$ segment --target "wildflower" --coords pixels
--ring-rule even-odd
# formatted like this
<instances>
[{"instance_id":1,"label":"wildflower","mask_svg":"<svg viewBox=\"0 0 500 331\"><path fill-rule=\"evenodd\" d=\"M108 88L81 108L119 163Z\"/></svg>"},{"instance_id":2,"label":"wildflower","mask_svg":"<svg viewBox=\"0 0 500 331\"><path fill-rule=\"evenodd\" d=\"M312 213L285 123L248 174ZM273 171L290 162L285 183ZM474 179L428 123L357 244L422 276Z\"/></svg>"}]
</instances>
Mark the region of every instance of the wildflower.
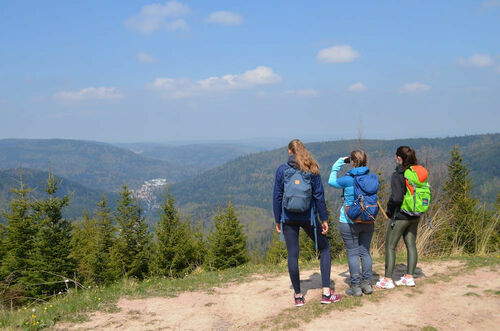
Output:
<instances>
[{"instance_id":1,"label":"wildflower","mask_svg":"<svg viewBox=\"0 0 500 331\"><path fill-rule=\"evenodd\" d=\"M49 307L52 308L53 306L51 303Z\"/></svg>"},{"instance_id":2,"label":"wildflower","mask_svg":"<svg viewBox=\"0 0 500 331\"><path fill-rule=\"evenodd\" d=\"M37 310L34 308L33 307L32 312L35 312Z\"/></svg>"},{"instance_id":3,"label":"wildflower","mask_svg":"<svg viewBox=\"0 0 500 331\"><path fill-rule=\"evenodd\" d=\"M102 298L98 298L99 302L101 299Z\"/></svg>"},{"instance_id":4,"label":"wildflower","mask_svg":"<svg viewBox=\"0 0 500 331\"><path fill-rule=\"evenodd\" d=\"M64 282L66 283L71 282L67 279L66 278Z\"/></svg>"}]
</instances>

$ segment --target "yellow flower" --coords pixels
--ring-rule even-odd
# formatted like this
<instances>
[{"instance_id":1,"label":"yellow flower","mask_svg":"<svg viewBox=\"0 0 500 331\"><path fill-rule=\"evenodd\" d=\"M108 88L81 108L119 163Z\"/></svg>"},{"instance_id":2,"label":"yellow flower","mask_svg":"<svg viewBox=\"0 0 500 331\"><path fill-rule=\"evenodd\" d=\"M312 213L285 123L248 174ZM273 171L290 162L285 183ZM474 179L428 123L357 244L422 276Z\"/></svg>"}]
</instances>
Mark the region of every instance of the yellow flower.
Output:
<instances>
[{"instance_id":1,"label":"yellow flower","mask_svg":"<svg viewBox=\"0 0 500 331\"><path fill-rule=\"evenodd\" d=\"M98 298L98 300L101 300L101 298Z\"/></svg>"},{"instance_id":2,"label":"yellow flower","mask_svg":"<svg viewBox=\"0 0 500 331\"><path fill-rule=\"evenodd\" d=\"M52 304L48 307L52 308L54 306Z\"/></svg>"}]
</instances>

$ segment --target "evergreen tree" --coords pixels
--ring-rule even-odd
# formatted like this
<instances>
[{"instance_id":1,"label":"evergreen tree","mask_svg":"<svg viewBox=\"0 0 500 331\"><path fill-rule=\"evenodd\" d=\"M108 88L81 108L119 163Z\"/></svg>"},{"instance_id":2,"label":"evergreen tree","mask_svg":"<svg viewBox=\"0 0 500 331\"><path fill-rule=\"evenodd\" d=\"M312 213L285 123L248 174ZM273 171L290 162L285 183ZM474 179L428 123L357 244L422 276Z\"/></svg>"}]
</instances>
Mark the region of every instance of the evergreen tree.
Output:
<instances>
[{"instance_id":1,"label":"evergreen tree","mask_svg":"<svg viewBox=\"0 0 500 331\"><path fill-rule=\"evenodd\" d=\"M187 222L181 222L177 211L174 205L175 201L167 189L165 199L161 206L160 217L160 221L156 228L156 241L154 247L153 269L155 273L162 276L175 277L180 277L185 275L195 268L197 262L196 241L192 228Z\"/></svg>"},{"instance_id":2,"label":"evergreen tree","mask_svg":"<svg viewBox=\"0 0 500 331\"><path fill-rule=\"evenodd\" d=\"M31 202L29 198L30 189L25 187L22 177L22 172L20 172L20 186L16 189L11 189L15 196L9 203L9 212L4 212L3 215L6 221L4 237L3 242L4 254L0 268L0 276L7 288L2 291L6 297L22 297L30 295L27 284L33 284L33 255L34 239L35 235L38 231L38 225L34 217Z\"/></svg>"},{"instance_id":3,"label":"evergreen tree","mask_svg":"<svg viewBox=\"0 0 500 331\"><path fill-rule=\"evenodd\" d=\"M75 225L71 244L72 248L71 256L76 262L76 268L79 278L82 278L83 282L88 283L99 283L97 267L105 261L99 261L98 254L99 249L98 244L98 229L96 220L89 217L87 211L84 211L83 221L80 223Z\"/></svg>"},{"instance_id":4,"label":"evergreen tree","mask_svg":"<svg viewBox=\"0 0 500 331\"><path fill-rule=\"evenodd\" d=\"M53 172L49 172L45 191L49 197L33 202L34 216L37 220L39 227L34 239L33 260L34 274L41 285L36 287L38 293L43 294L48 294L65 289L65 285L59 283L69 278L73 279L74 262L70 257L71 249L72 227L70 221L62 217L62 210L69 204L70 196L56 197L58 185L58 179L54 176Z\"/></svg>"},{"instance_id":5,"label":"evergreen tree","mask_svg":"<svg viewBox=\"0 0 500 331\"><path fill-rule=\"evenodd\" d=\"M243 226L239 221L230 200L224 214L219 207L218 214L214 217L215 227L209 236L210 263L213 268L218 269L224 269L238 266L247 262L249 258L246 249L246 236L243 230Z\"/></svg>"},{"instance_id":6,"label":"evergreen tree","mask_svg":"<svg viewBox=\"0 0 500 331\"><path fill-rule=\"evenodd\" d=\"M132 193L124 184L123 189L120 193L121 198L118 202L117 212L115 217L118 230L118 236L110 252L111 257L109 265L112 278L117 279L124 276L143 278L148 272L150 239L146 222L143 216L137 200L132 197Z\"/></svg>"},{"instance_id":7,"label":"evergreen tree","mask_svg":"<svg viewBox=\"0 0 500 331\"><path fill-rule=\"evenodd\" d=\"M109 283L115 280L107 265L107 261L110 261L111 251L114 243L116 228L113 222L112 213L107 205L107 201L105 195L102 195L101 201L97 202L97 209L95 213L95 216L97 228L97 240L98 244L97 257L99 263L96 269L96 281L100 283Z\"/></svg>"},{"instance_id":8,"label":"evergreen tree","mask_svg":"<svg viewBox=\"0 0 500 331\"><path fill-rule=\"evenodd\" d=\"M442 202L449 216L449 221L444 227L440 235L441 239L456 246L463 248L465 252L470 253L474 252L474 221L476 215L478 202L471 197L472 184L469 178L469 170L464 163L460 152L457 145L450 152L451 158L448 164L448 174L444 186L444 195Z\"/></svg>"},{"instance_id":9,"label":"evergreen tree","mask_svg":"<svg viewBox=\"0 0 500 331\"><path fill-rule=\"evenodd\" d=\"M269 246L267 251L265 260L267 264L278 264L282 262L287 260L287 251L285 242L281 240L281 236L278 232L273 229L271 240L271 244Z\"/></svg>"}]
</instances>

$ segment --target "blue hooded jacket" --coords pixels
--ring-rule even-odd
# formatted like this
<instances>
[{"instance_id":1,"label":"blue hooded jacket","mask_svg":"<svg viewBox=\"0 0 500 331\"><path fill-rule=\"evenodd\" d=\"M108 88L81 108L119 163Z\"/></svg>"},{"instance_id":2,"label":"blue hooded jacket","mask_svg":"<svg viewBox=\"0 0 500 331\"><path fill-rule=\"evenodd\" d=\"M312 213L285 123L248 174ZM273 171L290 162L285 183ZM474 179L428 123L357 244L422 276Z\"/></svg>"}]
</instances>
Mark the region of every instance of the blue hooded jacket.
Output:
<instances>
[{"instance_id":1,"label":"blue hooded jacket","mask_svg":"<svg viewBox=\"0 0 500 331\"><path fill-rule=\"evenodd\" d=\"M273 207L275 222L280 224L282 209L282 202L284 190L284 174L285 170L291 167L297 168L294 155L289 157L288 163L280 165L276 171L273 195ZM321 221L327 221L328 217L324 195L324 191L320 175L318 174L311 174L312 198L312 203L314 204L316 213L319 217ZM311 211L309 210L303 213L289 213L285 211L284 220L311 221Z\"/></svg>"},{"instance_id":2,"label":"blue hooded jacket","mask_svg":"<svg viewBox=\"0 0 500 331\"><path fill-rule=\"evenodd\" d=\"M341 168L344 163L344 157L340 157L334 164L332 168L328 183L330 186L341 189L344 189L344 204L341 209L340 213L340 217L339 221L343 223L353 223L345 214L344 205L349 206L354 202L354 176L359 175L363 175L369 173L369 168L365 167L357 167L350 170L347 175L337 179L337 175Z\"/></svg>"}]
</instances>

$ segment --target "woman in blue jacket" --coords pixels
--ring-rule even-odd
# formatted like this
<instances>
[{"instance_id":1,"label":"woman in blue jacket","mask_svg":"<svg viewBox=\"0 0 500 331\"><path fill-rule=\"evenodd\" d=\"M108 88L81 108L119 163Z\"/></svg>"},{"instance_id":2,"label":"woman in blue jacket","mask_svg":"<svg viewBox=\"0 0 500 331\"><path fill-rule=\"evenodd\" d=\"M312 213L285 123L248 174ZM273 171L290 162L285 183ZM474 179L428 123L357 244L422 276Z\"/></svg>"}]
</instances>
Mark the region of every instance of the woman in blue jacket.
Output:
<instances>
[{"instance_id":1,"label":"woman in blue jacket","mask_svg":"<svg viewBox=\"0 0 500 331\"><path fill-rule=\"evenodd\" d=\"M317 162L313 158L299 139L293 139L288 145L289 158L287 163L281 165L276 171L273 198L273 207L277 233L283 232L287 249L289 274L295 294L295 306L301 306L306 302L301 292L298 262L299 252L299 231L301 227L313 241L317 237L317 245L320 252L320 266L323 292L321 304L329 304L340 300L341 296L333 293L330 287L330 275L331 263L330 246L326 234L328 230L328 218L324 196L324 192ZM293 172L293 168L302 171L310 181L312 193L311 206L304 212L290 212L284 208L283 202L285 175ZM311 225L312 214L315 210L313 222L317 225ZM317 219L318 214L322 224Z\"/></svg>"},{"instance_id":2,"label":"woman in blue jacket","mask_svg":"<svg viewBox=\"0 0 500 331\"><path fill-rule=\"evenodd\" d=\"M351 206L354 201L354 176L367 174L370 170L366 167L367 161L367 156L365 152L361 150L356 150L350 153L350 157L341 157L333 164L328 184L336 188L343 189L344 204L340 210L339 229L342 238L344 242L347 255L350 275L350 288L346 290L346 294L352 296L360 296L364 293L370 295L373 291L371 284L372 276L372 259L370 253L370 246L374 230L374 224L356 223L352 222L346 215L345 210L345 206ZM343 177L337 179L337 175L343 165L350 162L353 168ZM360 274L360 258L362 272Z\"/></svg>"}]
</instances>

